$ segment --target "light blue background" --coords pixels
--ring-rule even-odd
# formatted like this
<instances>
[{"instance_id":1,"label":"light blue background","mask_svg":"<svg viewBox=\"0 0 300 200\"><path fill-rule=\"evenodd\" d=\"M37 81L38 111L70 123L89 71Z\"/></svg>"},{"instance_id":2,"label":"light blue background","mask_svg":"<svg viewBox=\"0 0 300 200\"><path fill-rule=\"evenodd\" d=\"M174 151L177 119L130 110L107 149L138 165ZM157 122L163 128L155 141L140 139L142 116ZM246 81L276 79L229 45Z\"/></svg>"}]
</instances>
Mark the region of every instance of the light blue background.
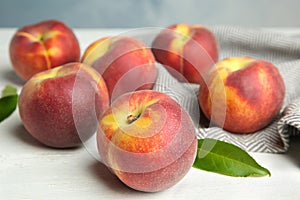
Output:
<instances>
[{"instance_id":1,"label":"light blue background","mask_svg":"<svg viewBox=\"0 0 300 200\"><path fill-rule=\"evenodd\" d=\"M300 26L300 16L299 11L300 5L300 1L296 0L223 0L208 0L204 1L200 0L0 0L0 27L17 27L33 23L47 19L58 19L63 21L72 27L81 28L124 28L147 27L163 27L174 23L183 22L195 24L216 25L222 24L248 26L255 27L295 27Z\"/></svg>"}]
</instances>

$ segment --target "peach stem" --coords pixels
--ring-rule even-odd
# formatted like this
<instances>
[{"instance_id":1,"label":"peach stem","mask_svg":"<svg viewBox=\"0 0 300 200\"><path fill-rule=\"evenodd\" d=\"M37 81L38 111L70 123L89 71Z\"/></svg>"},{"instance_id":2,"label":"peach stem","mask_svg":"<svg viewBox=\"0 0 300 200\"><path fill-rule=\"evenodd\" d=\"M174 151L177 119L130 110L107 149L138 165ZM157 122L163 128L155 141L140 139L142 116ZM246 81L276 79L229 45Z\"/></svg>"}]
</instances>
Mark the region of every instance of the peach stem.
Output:
<instances>
[{"instance_id":1,"label":"peach stem","mask_svg":"<svg viewBox=\"0 0 300 200\"><path fill-rule=\"evenodd\" d=\"M137 120L138 119L140 115L136 116L135 116L131 114L127 117L127 123L130 124Z\"/></svg>"}]
</instances>

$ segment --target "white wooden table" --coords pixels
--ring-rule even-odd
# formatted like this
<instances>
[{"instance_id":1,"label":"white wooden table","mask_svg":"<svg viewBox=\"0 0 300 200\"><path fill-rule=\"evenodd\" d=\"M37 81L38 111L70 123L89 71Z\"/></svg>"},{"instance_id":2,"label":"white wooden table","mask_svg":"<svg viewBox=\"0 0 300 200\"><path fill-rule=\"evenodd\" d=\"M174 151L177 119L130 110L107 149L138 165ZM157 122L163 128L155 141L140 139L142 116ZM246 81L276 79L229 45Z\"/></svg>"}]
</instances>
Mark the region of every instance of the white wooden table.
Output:
<instances>
[{"instance_id":1,"label":"white wooden table","mask_svg":"<svg viewBox=\"0 0 300 200\"><path fill-rule=\"evenodd\" d=\"M12 116L0 124L0 200L17 199L86 199L90 200L97 199L187 199L286 199L300 199L300 137L293 137L289 151L285 154L274 154L250 153L261 165L269 169L272 173L272 177L254 178L235 178L202 171L193 168L182 181L168 190L152 194L137 192L126 187L100 163L90 155L84 147L75 149L61 150L47 148L36 141L24 130L17 111ZM0 90L7 84L12 84L20 89L23 83L15 74L9 61L8 48L9 42L16 29L0 29ZM81 44L82 51L94 40L106 35L117 34L123 31L116 29L100 30L77 29L75 32ZM286 34L300 34L300 30L286 30Z\"/></svg>"}]
</instances>

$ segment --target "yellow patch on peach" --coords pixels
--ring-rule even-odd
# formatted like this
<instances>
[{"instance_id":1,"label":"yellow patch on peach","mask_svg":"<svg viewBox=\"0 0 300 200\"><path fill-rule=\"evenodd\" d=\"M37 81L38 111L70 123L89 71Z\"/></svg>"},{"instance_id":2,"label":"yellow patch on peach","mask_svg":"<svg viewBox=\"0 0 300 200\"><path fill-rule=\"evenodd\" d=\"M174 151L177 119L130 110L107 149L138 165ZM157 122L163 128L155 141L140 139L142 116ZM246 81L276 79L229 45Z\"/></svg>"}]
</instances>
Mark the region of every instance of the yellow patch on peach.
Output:
<instances>
[{"instance_id":1,"label":"yellow patch on peach","mask_svg":"<svg viewBox=\"0 0 300 200\"><path fill-rule=\"evenodd\" d=\"M43 80L51 78L55 78L59 77L64 76L69 73L69 71L64 69L66 67L64 66L60 66L53 68L50 70L41 72L33 76L32 79L38 82L41 80ZM91 78L93 80L98 84L99 88L104 88L106 87L105 82L101 80L98 73L96 71L89 67L85 67L85 65L83 64L78 63L77 65L81 65L78 69L77 73L80 73L80 70L84 70L83 72L88 74ZM83 68L85 69L80 69Z\"/></svg>"},{"instance_id":2,"label":"yellow patch on peach","mask_svg":"<svg viewBox=\"0 0 300 200\"><path fill-rule=\"evenodd\" d=\"M147 107L154 104L158 102L160 100L157 98L149 99L149 96L145 96L145 98L143 100L145 104L145 107Z\"/></svg>"},{"instance_id":3,"label":"yellow patch on peach","mask_svg":"<svg viewBox=\"0 0 300 200\"><path fill-rule=\"evenodd\" d=\"M234 112L235 112L237 116L248 116L252 114L250 113L254 114L253 109L252 111L251 106L248 105L248 101L245 100L240 97L236 90L236 88L228 87L225 88L225 89L227 105L226 109L232 109L228 111L229 113ZM235 106L235 104L238 104L240 109L238 111ZM235 110L232 110L233 109Z\"/></svg>"},{"instance_id":4,"label":"yellow patch on peach","mask_svg":"<svg viewBox=\"0 0 300 200\"><path fill-rule=\"evenodd\" d=\"M112 37L105 37L98 40L97 40L87 47L87 48L82 58L82 61L87 64L91 65L95 62L94 61L101 57L107 52L110 47L112 43Z\"/></svg>"},{"instance_id":5,"label":"yellow patch on peach","mask_svg":"<svg viewBox=\"0 0 300 200\"><path fill-rule=\"evenodd\" d=\"M219 62L218 63L216 66L218 68L222 68L224 65L227 69L229 65L231 71L236 71L244 68L251 63L255 61L253 58L246 57L242 57L234 58L230 57L232 58L227 58Z\"/></svg>"},{"instance_id":6,"label":"yellow patch on peach","mask_svg":"<svg viewBox=\"0 0 300 200\"><path fill-rule=\"evenodd\" d=\"M266 86L264 87L269 87L269 84L267 80L268 80L268 77L266 73L263 69L259 69L258 76L258 81L260 84Z\"/></svg>"},{"instance_id":7,"label":"yellow patch on peach","mask_svg":"<svg viewBox=\"0 0 300 200\"><path fill-rule=\"evenodd\" d=\"M117 147L124 150L124 151L138 153L148 153L156 151L160 149L164 146L166 145L166 143L163 139L161 134L156 134L150 137L143 137L142 134L138 134L138 132L129 134L125 132L124 132L120 129L119 129L112 135L111 140L111 147L112 149L116 147Z\"/></svg>"},{"instance_id":8,"label":"yellow patch on peach","mask_svg":"<svg viewBox=\"0 0 300 200\"><path fill-rule=\"evenodd\" d=\"M112 130L112 132L118 129L120 125L120 124L119 122L118 124L116 119L120 119L120 117L124 117L124 115L121 111L120 113L118 112L114 113L113 115L112 111L110 114L104 116L101 120L101 126L106 128L103 129L108 129ZM123 124L124 127L125 122L125 120ZM118 116L115 116L116 115Z\"/></svg>"},{"instance_id":9,"label":"yellow patch on peach","mask_svg":"<svg viewBox=\"0 0 300 200\"><path fill-rule=\"evenodd\" d=\"M152 121L149 117L141 117L143 118L139 118L138 121L137 119L135 124L139 127L142 128L149 127L147 126L151 125Z\"/></svg>"},{"instance_id":10,"label":"yellow patch on peach","mask_svg":"<svg viewBox=\"0 0 300 200\"><path fill-rule=\"evenodd\" d=\"M44 40L48 39L49 38L54 38L55 36L63 34L63 33L60 32L56 30L51 30L53 31L46 32L41 35L41 39Z\"/></svg>"},{"instance_id":11,"label":"yellow patch on peach","mask_svg":"<svg viewBox=\"0 0 300 200\"><path fill-rule=\"evenodd\" d=\"M154 58L154 57L148 55L151 55L151 50L148 49L150 48L142 48L142 51L145 58L146 56L148 63L149 64L151 64L149 65L153 64L155 59Z\"/></svg>"},{"instance_id":12,"label":"yellow patch on peach","mask_svg":"<svg viewBox=\"0 0 300 200\"><path fill-rule=\"evenodd\" d=\"M43 80L56 77L62 76L64 75L59 73L59 72L62 67L61 66L59 67L54 68L51 70L47 71L47 73L43 72L41 72L37 74L32 77L33 80Z\"/></svg>"},{"instance_id":13,"label":"yellow patch on peach","mask_svg":"<svg viewBox=\"0 0 300 200\"><path fill-rule=\"evenodd\" d=\"M183 36L189 36L190 31L190 27L185 24L179 24L175 27L174 31L182 35Z\"/></svg>"},{"instance_id":14,"label":"yellow patch on peach","mask_svg":"<svg viewBox=\"0 0 300 200\"><path fill-rule=\"evenodd\" d=\"M174 53L179 53L179 55L181 55L183 50L183 48L187 41L188 40L190 39L190 28L187 26L183 24L181 24L177 26L176 27L174 30L177 34L176 33L176 38L171 42L170 46Z\"/></svg>"},{"instance_id":15,"label":"yellow patch on peach","mask_svg":"<svg viewBox=\"0 0 300 200\"><path fill-rule=\"evenodd\" d=\"M29 33L25 32L19 32L15 35L18 36L25 37L33 41L39 41L39 39L33 35Z\"/></svg>"},{"instance_id":16,"label":"yellow patch on peach","mask_svg":"<svg viewBox=\"0 0 300 200\"><path fill-rule=\"evenodd\" d=\"M183 53L183 50L185 45L190 38L190 27L185 24L178 24L173 31L174 31L177 33L175 39L171 41L170 48L171 50L172 48L172 53L178 54L180 57L180 61L179 59L180 64L180 68L179 70L182 75L184 72L184 67L183 69L184 62L184 58L182 57Z\"/></svg>"},{"instance_id":17,"label":"yellow patch on peach","mask_svg":"<svg viewBox=\"0 0 300 200\"><path fill-rule=\"evenodd\" d=\"M47 50L47 54L51 56L52 55L57 55L62 54L61 49L57 47L54 46L52 47Z\"/></svg>"}]
</instances>

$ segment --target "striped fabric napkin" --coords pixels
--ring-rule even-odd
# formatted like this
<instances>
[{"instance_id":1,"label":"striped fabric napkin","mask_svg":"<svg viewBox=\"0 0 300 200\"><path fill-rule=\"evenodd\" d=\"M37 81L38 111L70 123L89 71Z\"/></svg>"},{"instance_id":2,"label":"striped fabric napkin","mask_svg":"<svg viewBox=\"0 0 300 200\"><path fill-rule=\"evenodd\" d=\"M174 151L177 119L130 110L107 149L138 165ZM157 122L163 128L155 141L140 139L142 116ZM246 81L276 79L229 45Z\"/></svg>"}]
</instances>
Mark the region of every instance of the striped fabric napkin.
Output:
<instances>
[{"instance_id":1,"label":"striped fabric napkin","mask_svg":"<svg viewBox=\"0 0 300 200\"><path fill-rule=\"evenodd\" d=\"M249 56L260 59L263 59L273 63L278 68L284 79L286 88L286 94L284 103L280 115L268 126L262 130L252 134L233 134L218 127L212 126L208 128L204 128L201 123L203 116L199 115L200 111L197 99L197 94L200 86L194 84L180 83L169 74L162 66L158 64L159 75L154 89L166 93L176 100L188 111L192 118L198 131L198 138L213 138L232 143L250 152L257 152L280 153L287 151L289 144L290 135L300 135L300 37L294 37L269 31L228 26L216 26L210 28L215 34L219 42L220 60L227 57L236 56Z\"/></svg>"}]
</instances>

